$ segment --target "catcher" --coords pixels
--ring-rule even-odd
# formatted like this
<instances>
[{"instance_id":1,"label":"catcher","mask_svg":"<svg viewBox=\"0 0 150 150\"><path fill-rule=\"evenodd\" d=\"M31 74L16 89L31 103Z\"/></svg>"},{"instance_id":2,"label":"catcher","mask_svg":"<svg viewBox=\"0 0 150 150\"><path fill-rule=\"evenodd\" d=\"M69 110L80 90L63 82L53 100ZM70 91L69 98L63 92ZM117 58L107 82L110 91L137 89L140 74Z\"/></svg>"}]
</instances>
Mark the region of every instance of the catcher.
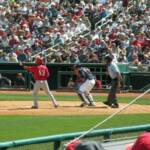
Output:
<instances>
[{"instance_id":1,"label":"catcher","mask_svg":"<svg viewBox=\"0 0 150 150\"><path fill-rule=\"evenodd\" d=\"M95 103L93 97L90 92L93 88L95 84L95 76L91 73L90 69L86 68L87 67L82 67L78 65L74 65L73 68L73 79L75 87L75 88L80 99L82 103L81 103L80 107L84 107L86 105L91 106L95 106Z\"/></svg>"},{"instance_id":2,"label":"catcher","mask_svg":"<svg viewBox=\"0 0 150 150\"><path fill-rule=\"evenodd\" d=\"M43 63L43 58L39 56L38 55L35 59L36 66L32 66L28 67L27 66L23 66L24 69L28 70L28 71L33 73L35 82L34 84L33 95L34 99L34 103L32 107L30 108L34 109L38 109L38 93L40 89L43 89L48 96L50 100L51 98L53 105L55 108L58 107L57 101L55 99L53 95L49 89L49 87L47 81L48 76L49 78L49 73L48 69ZM22 65L21 63L20 65Z\"/></svg>"}]
</instances>

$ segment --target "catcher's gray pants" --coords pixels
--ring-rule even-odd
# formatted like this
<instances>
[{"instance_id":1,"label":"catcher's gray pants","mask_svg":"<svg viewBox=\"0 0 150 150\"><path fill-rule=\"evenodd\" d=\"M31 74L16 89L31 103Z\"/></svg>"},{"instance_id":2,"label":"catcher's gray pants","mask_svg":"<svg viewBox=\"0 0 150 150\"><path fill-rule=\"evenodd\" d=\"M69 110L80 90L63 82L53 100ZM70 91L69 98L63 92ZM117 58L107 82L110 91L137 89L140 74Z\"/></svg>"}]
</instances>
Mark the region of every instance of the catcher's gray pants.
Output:
<instances>
[{"instance_id":1,"label":"catcher's gray pants","mask_svg":"<svg viewBox=\"0 0 150 150\"><path fill-rule=\"evenodd\" d=\"M53 105L56 106L57 105L57 101L55 99L53 95L49 89L49 87L47 81L48 80L37 80L34 85L33 93L34 101L34 106L37 107L38 107L38 93L40 89L43 89L48 96L50 100L52 100Z\"/></svg>"}]
</instances>

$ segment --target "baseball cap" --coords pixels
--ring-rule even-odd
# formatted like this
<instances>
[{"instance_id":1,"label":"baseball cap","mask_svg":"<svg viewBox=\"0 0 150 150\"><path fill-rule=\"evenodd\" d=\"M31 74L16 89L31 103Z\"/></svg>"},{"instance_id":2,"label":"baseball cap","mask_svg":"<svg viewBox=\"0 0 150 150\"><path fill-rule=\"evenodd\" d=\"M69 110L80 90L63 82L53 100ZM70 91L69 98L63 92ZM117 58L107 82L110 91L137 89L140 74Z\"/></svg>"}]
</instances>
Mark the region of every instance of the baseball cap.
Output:
<instances>
[{"instance_id":1,"label":"baseball cap","mask_svg":"<svg viewBox=\"0 0 150 150\"><path fill-rule=\"evenodd\" d=\"M66 146L65 150L74 150L76 144L81 143L77 140L74 140Z\"/></svg>"},{"instance_id":2,"label":"baseball cap","mask_svg":"<svg viewBox=\"0 0 150 150\"><path fill-rule=\"evenodd\" d=\"M138 139L134 142L136 143L132 143L127 145L126 146L125 150L150 150L150 132L146 132L142 134L137 138Z\"/></svg>"}]
</instances>

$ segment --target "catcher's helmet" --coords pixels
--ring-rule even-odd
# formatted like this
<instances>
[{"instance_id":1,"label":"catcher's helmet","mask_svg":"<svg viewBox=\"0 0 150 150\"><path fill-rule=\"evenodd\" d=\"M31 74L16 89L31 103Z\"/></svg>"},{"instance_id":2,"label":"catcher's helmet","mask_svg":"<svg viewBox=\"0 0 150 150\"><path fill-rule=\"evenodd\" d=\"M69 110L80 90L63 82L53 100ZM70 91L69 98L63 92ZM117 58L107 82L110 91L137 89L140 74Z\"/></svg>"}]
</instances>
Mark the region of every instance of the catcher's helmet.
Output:
<instances>
[{"instance_id":1,"label":"catcher's helmet","mask_svg":"<svg viewBox=\"0 0 150 150\"><path fill-rule=\"evenodd\" d=\"M35 63L38 65L42 65L43 63L43 58L39 56L38 55L35 59Z\"/></svg>"}]
</instances>

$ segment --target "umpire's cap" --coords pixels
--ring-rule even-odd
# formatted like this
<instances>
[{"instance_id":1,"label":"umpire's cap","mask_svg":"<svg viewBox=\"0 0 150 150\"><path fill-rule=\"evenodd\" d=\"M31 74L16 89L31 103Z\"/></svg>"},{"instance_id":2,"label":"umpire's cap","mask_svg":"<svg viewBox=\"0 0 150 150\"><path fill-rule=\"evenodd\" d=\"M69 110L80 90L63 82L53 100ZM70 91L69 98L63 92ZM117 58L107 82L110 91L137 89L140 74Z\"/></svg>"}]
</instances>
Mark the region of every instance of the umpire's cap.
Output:
<instances>
[{"instance_id":1,"label":"umpire's cap","mask_svg":"<svg viewBox=\"0 0 150 150\"><path fill-rule=\"evenodd\" d=\"M105 61L106 60L110 62L113 60L113 56L109 54L108 53L105 57Z\"/></svg>"}]
</instances>

